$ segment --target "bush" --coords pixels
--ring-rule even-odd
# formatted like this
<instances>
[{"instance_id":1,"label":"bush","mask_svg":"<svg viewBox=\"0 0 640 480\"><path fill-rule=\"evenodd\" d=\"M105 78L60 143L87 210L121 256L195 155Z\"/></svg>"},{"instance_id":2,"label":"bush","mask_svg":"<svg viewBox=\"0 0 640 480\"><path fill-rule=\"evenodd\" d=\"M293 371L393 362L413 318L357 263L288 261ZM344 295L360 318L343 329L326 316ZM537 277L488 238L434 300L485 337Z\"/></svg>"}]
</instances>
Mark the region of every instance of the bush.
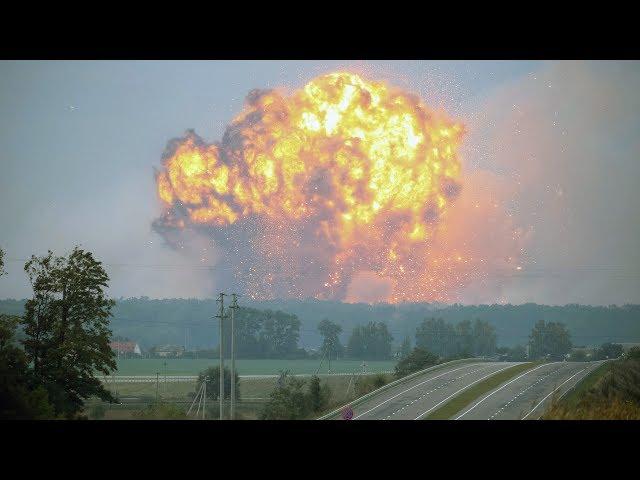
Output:
<instances>
[{"instance_id":1,"label":"bush","mask_svg":"<svg viewBox=\"0 0 640 480\"><path fill-rule=\"evenodd\" d=\"M424 369L437 364L438 362L438 357L424 349L416 347L408 356L398 362L395 368L395 376L399 378Z\"/></svg>"},{"instance_id":2,"label":"bush","mask_svg":"<svg viewBox=\"0 0 640 480\"><path fill-rule=\"evenodd\" d=\"M632 347L625 355L626 360L627 359L631 359L640 360L640 347Z\"/></svg>"},{"instance_id":3,"label":"bush","mask_svg":"<svg viewBox=\"0 0 640 480\"><path fill-rule=\"evenodd\" d=\"M309 387L309 399L311 408L314 413L320 412L327 408L330 400L331 390L327 384L322 385L318 376L314 375L311 379Z\"/></svg>"},{"instance_id":4,"label":"bush","mask_svg":"<svg viewBox=\"0 0 640 480\"><path fill-rule=\"evenodd\" d=\"M106 413L106 409L104 405L102 404L97 404L93 406L92 406L89 412L89 418L92 419L97 420L104 419Z\"/></svg>"},{"instance_id":5,"label":"bush","mask_svg":"<svg viewBox=\"0 0 640 480\"><path fill-rule=\"evenodd\" d=\"M310 414L311 408L309 398L304 390L305 381L285 374L281 375L279 384L274 391L270 394L270 398L261 415L261 419L268 420L275 420L280 419L289 420L304 419Z\"/></svg>"},{"instance_id":6,"label":"bush","mask_svg":"<svg viewBox=\"0 0 640 480\"><path fill-rule=\"evenodd\" d=\"M610 343L606 343L601 345L600 349L597 349L594 356L596 360L611 359L619 358L623 353L623 349L622 345L618 344Z\"/></svg>"},{"instance_id":7,"label":"bush","mask_svg":"<svg viewBox=\"0 0 640 480\"><path fill-rule=\"evenodd\" d=\"M568 358L569 361L578 362L582 362L587 361L587 357L586 353L582 350L578 350L576 351L571 353Z\"/></svg>"},{"instance_id":8,"label":"bush","mask_svg":"<svg viewBox=\"0 0 640 480\"><path fill-rule=\"evenodd\" d=\"M320 379L316 376L313 376L309 383L309 387L305 392L306 381L295 377L289 376L288 372L281 372L278 384L274 391L270 394L270 398L260 416L261 419L270 420L276 420L280 419L289 420L305 419L314 416L328 407L331 395L331 390L327 384L321 385Z\"/></svg>"},{"instance_id":9,"label":"bush","mask_svg":"<svg viewBox=\"0 0 640 480\"><path fill-rule=\"evenodd\" d=\"M188 418L185 411L181 408L174 404L156 403L158 404L149 405L146 409L135 412L133 416L138 419L145 420L165 420L186 419Z\"/></svg>"},{"instance_id":10,"label":"bush","mask_svg":"<svg viewBox=\"0 0 640 480\"><path fill-rule=\"evenodd\" d=\"M196 390L193 394L193 398L196 395L205 379L207 379L206 386L206 393L207 399L217 401L219 396L219 387L220 371L219 367L210 367L200 373L196 383ZM231 394L231 374L229 368L225 367L224 370L224 395L225 399L229 399ZM240 400L239 376L236 370L235 374L236 396L236 400Z\"/></svg>"},{"instance_id":11,"label":"bush","mask_svg":"<svg viewBox=\"0 0 640 480\"><path fill-rule=\"evenodd\" d=\"M355 389L357 396L361 396L371 392L378 389L385 385L390 381L387 375L381 374L377 374L373 376L361 377L356 381Z\"/></svg>"}]
</instances>

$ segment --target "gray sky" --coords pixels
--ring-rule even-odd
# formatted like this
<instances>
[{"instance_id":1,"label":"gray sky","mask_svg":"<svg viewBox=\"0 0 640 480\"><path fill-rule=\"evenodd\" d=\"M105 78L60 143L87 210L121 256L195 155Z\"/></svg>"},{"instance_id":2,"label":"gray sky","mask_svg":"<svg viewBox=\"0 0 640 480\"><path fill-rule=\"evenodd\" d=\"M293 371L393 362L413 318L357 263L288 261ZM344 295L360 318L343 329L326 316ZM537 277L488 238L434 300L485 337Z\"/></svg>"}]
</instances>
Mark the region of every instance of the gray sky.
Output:
<instances>
[{"instance_id":1,"label":"gray sky","mask_svg":"<svg viewBox=\"0 0 640 480\"><path fill-rule=\"evenodd\" d=\"M80 243L108 265L113 296L209 297L216 288L206 271L164 266L194 264L187 254L167 249L149 225L159 212L153 173L167 141L191 127L209 142L219 139L229 121L241 110L245 94L253 88L298 88L317 75L343 67L415 91L430 105L443 108L470 128L464 143L464 170L479 189L496 184L496 198L512 212L513 224L521 227L527 238L523 250L527 276L497 279L489 286L470 285L463 297L466 302L518 302L610 304L640 302L640 255L638 251L640 198L635 182L640 178L640 65L636 62L277 62L263 61L247 62L0 62L0 244L6 252L8 275L0 279L0 298L29 296L29 288L19 260L51 249L61 254Z\"/></svg>"}]
</instances>

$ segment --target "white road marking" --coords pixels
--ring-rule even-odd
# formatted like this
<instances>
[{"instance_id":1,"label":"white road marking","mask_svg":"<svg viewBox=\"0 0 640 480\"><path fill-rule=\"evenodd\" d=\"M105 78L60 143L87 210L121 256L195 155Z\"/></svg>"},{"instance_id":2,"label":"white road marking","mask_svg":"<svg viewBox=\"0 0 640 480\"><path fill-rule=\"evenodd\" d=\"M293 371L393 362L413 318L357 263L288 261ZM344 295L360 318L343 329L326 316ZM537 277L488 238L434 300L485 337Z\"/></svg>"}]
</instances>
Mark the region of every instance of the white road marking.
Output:
<instances>
[{"instance_id":1,"label":"white road marking","mask_svg":"<svg viewBox=\"0 0 640 480\"><path fill-rule=\"evenodd\" d=\"M404 405L404 406L392 413L392 415L399 412L419 400L426 396L455 382L460 379L477 372L491 367L488 366L471 371L444 383L435 388L424 393L419 397L415 399L411 402Z\"/></svg>"},{"instance_id":2,"label":"white road marking","mask_svg":"<svg viewBox=\"0 0 640 480\"><path fill-rule=\"evenodd\" d=\"M422 417L430 412L443 403L475 384L485 379L515 365L508 365L508 366L496 371L489 374L471 383L446 398L440 402L418 416L414 420L418 420Z\"/></svg>"},{"instance_id":3,"label":"white road marking","mask_svg":"<svg viewBox=\"0 0 640 480\"><path fill-rule=\"evenodd\" d=\"M474 409L480 404L490 397L494 394L526 375L538 369L549 364L544 364L532 369L528 370L514 379L505 384L501 387L493 391L487 395L459 416L455 418L456 421Z\"/></svg>"},{"instance_id":4,"label":"white road marking","mask_svg":"<svg viewBox=\"0 0 640 480\"><path fill-rule=\"evenodd\" d=\"M534 408L521 419L522 420L526 419L529 415L537 409L545 400L566 383L580 373L586 369L586 368L577 372L566 380L551 392L542 399Z\"/></svg>"},{"instance_id":5,"label":"white road marking","mask_svg":"<svg viewBox=\"0 0 640 480\"><path fill-rule=\"evenodd\" d=\"M551 375L559 372L562 368L558 368L544 375L514 396L507 404L503 405L500 409L490 416L488 420L492 420L497 416L509 405L513 402L520 396L532 388Z\"/></svg>"},{"instance_id":6,"label":"white road marking","mask_svg":"<svg viewBox=\"0 0 640 480\"><path fill-rule=\"evenodd\" d=\"M366 411L353 418L354 420L359 418L378 408L383 405L397 397L423 384L441 377L459 370L473 366L478 364L470 364L459 368L452 370L446 372L442 374L432 378L428 379L405 390L399 393Z\"/></svg>"}]
</instances>

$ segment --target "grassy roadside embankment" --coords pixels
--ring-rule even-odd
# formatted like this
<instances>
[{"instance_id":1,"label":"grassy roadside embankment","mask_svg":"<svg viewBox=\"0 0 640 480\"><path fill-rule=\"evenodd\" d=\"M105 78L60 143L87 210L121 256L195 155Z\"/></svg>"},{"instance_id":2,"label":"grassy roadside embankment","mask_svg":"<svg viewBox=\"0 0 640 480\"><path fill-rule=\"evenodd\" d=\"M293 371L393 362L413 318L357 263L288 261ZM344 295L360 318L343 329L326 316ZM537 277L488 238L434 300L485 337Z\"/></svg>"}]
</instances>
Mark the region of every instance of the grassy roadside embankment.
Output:
<instances>
[{"instance_id":1,"label":"grassy roadside embankment","mask_svg":"<svg viewBox=\"0 0 640 480\"><path fill-rule=\"evenodd\" d=\"M495 374L483 381L471 386L459 394L424 418L426 420L444 420L449 419L481 396L500 386L500 385L514 377L538 365L537 363L524 363L506 369Z\"/></svg>"},{"instance_id":2,"label":"grassy roadside embankment","mask_svg":"<svg viewBox=\"0 0 640 480\"><path fill-rule=\"evenodd\" d=\"M562 400L563 405L571 408L575 407L584 393L592 389L602 377L606 375L610 368L607 361L602 363L602 364L589 373L572 389L568 393Z\"/></svg>"},{"instance_id":3,"label":"grassy roadside embankment","mask_svg":"<svg viewBox=\"0 0 640 480\"><path fill-rule=\"evenodd\" d=\"M627 420L640 419L640 357L616 360L607 362L589 374L577 388L565 397L553 402L541 417L545 420Z\"/></svg>"}]
</instances>

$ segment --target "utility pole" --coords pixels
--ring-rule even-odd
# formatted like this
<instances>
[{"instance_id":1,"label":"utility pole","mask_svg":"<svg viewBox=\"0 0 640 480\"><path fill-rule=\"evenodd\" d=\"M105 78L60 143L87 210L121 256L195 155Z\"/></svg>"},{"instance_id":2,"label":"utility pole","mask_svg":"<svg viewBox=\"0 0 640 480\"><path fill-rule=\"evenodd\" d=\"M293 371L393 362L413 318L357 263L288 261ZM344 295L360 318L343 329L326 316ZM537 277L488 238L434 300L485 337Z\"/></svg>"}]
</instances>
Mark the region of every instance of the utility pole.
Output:
<instances>
[{"instance_id":1,"label":"utility pole","mask_svg":"<svg viewBox=\"0 0 640 480\"><path fill-rule=\"evenodd\" d=\"M231 420L235 420L236 385L235 382L235 318L235 312L239 307L237 304L237 294L233 293L232 296L232 303L230 307L231 311L231 369L230 373L231 381L231 394L230 417Z\"/></svg>"},{"instance_id":2,"label":"utility pole","mask_svg":"<svg viewBox=\"0 0 640 480\"><path fill-rule=\"evenodd\" d=\"M221 292L217 301L220 305L219 314L215 317L220 319L219 332L219 356L220 360L219 383L219 419L224 420L224 408L223 404L224 400L224 368L223 345L223 321L225 317L224 312L224 298L225 294Z\"/></svg>"},{"instance_id":3,"label":"utility pole","mask_svg":"<svg viewBox=\"0 0 640 480\"><path fill-rule=\"evenodd\" d=\"M206 403L206 386L208 381L208 377L206 376L204 377L203 394L203 408L202 417L203 421L205 419Z\"/></svg>"}]
</instances>

